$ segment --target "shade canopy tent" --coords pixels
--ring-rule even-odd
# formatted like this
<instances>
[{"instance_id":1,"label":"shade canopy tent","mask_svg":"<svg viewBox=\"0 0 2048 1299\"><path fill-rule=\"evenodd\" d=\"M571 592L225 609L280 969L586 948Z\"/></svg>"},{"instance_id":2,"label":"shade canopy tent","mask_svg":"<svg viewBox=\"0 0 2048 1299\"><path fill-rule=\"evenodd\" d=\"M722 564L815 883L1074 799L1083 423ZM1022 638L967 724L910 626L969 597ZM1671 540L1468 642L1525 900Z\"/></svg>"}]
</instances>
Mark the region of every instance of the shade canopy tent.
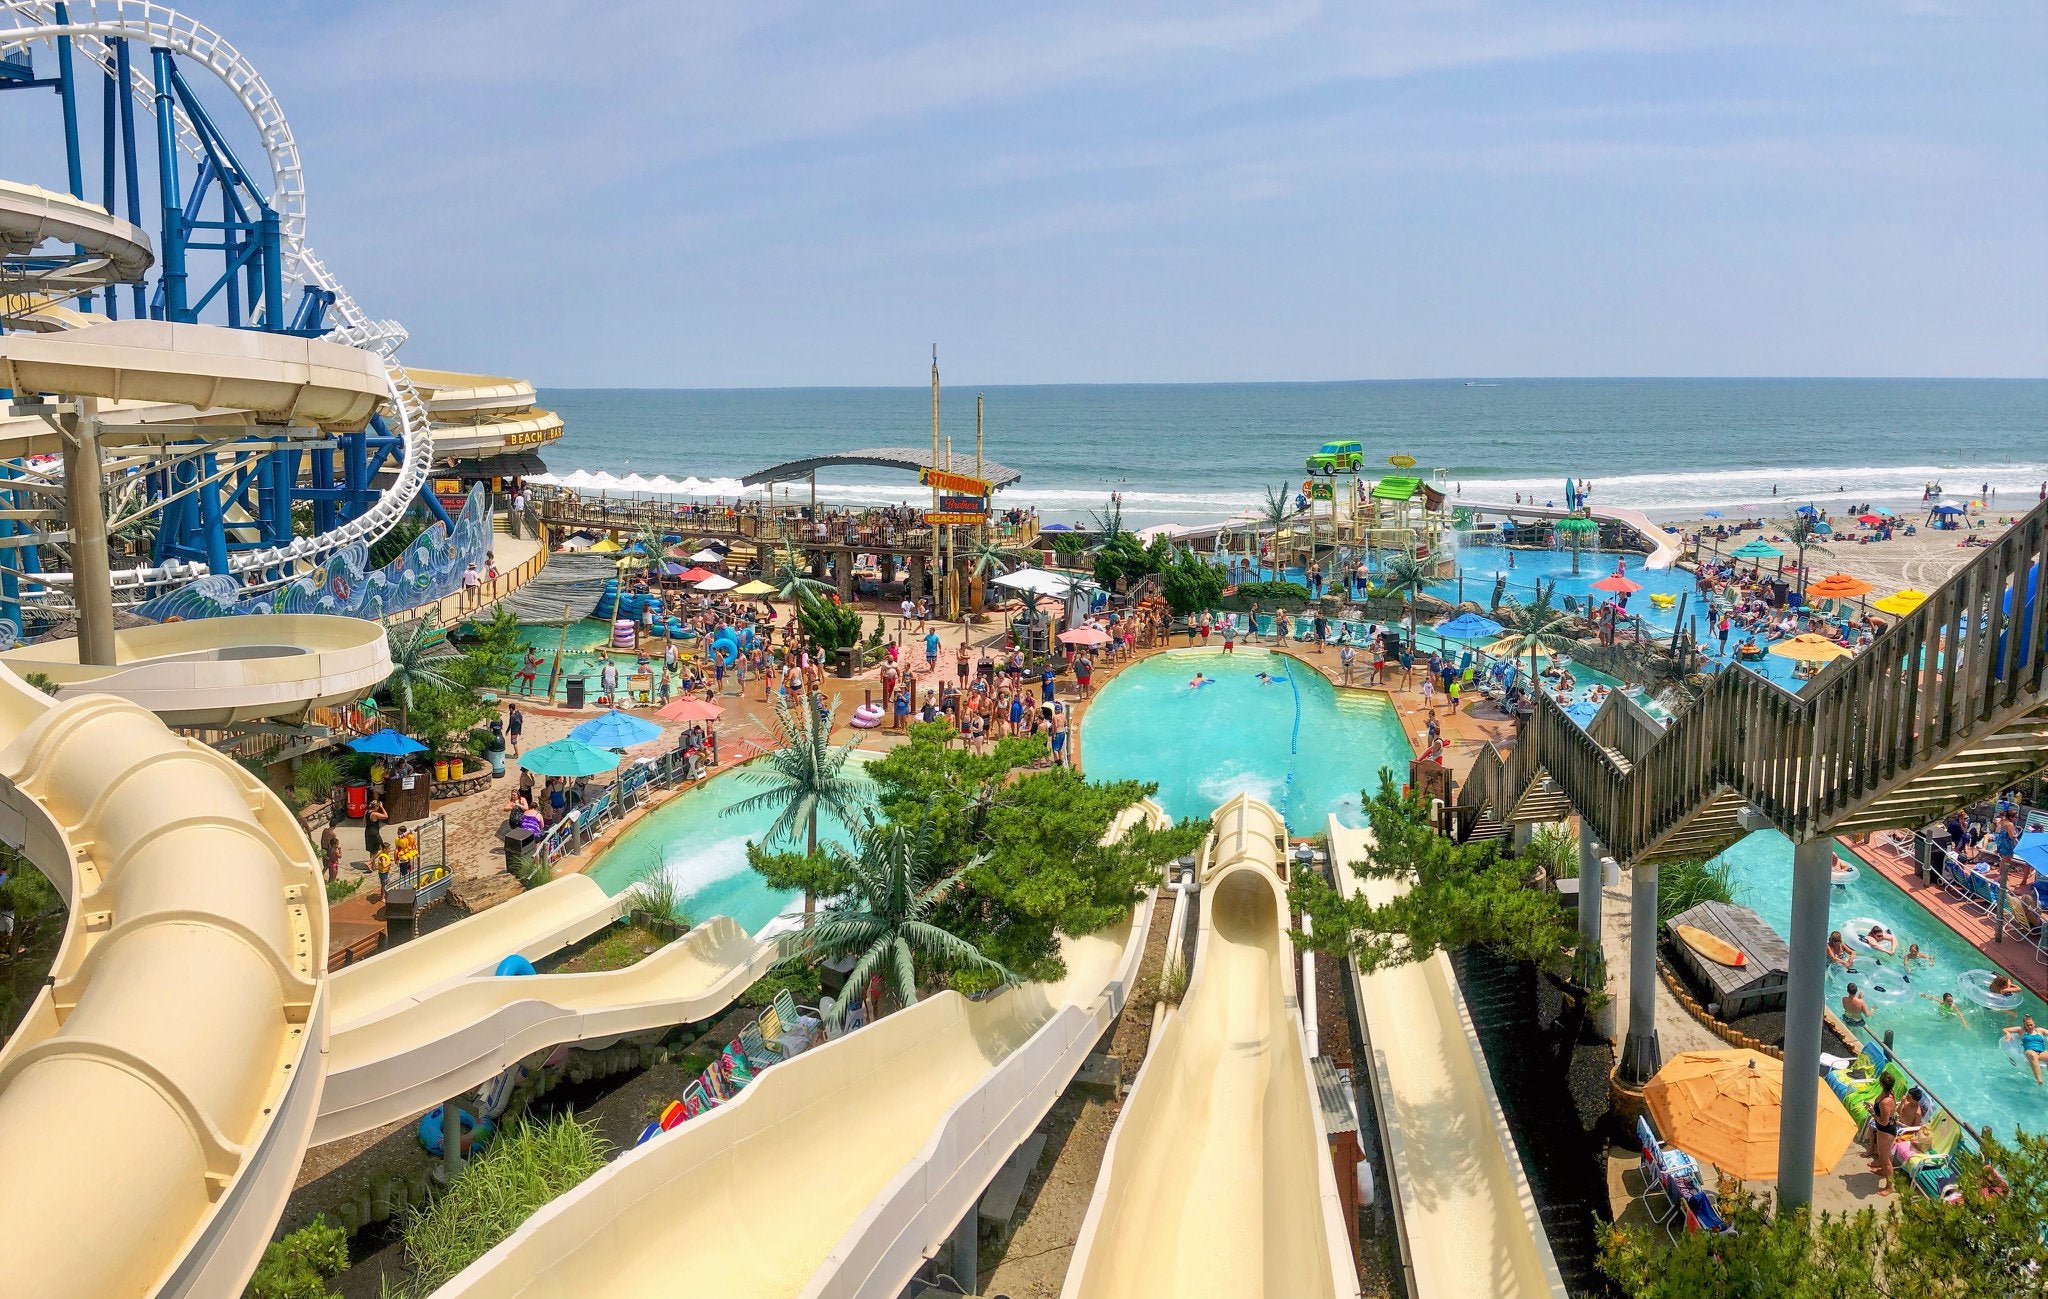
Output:
<instances>
[{"instance_id":1,"label":"shade canopy tent","mask_svg":"<svg viewBox=\"0 0 2048 1299\"><path fill-rule=\"evenodd\" d=\"M522 769L541 776L562 777L576 777L602 774L616 769L623 759L617 754L573 738L565 738L528 751L517 760Z\"/></svg>"},{"instance_id":2,"label":"shade canopy tent","mask_svg":"<svg viewBox=\"0 0 2048 1299\"><path fill-rule=\"evenodd\" d=\"M1740 1180L1771 1180L1777 1176L1779 1137L1785 1082L1782 1063L1757 1051L1726 1050L1681 1053L1661 1068L1644 1088L1644 1101L1664 1142ZM1823 1174L1836 1166L1856 1135L1858 1125L1824 1081L1818 1077L1793 1084L1817 1088L1813 1170Z\"/></svg>"},{"instance_id":3,"label":"shade canopy tent","mask_svg":"<svg viewBox=\"0 0 2048 1299\"><path fill-rule=\"evenodd\" d=\"M600 716L577 726L569 732L569 738L601 748L626 748L659 739L664 732L660 726L613 708Z\"/></svg>"},{"instance_id":4,"label":"shade canopy tent","mask_svg":"<svg viewBox=\"0 0 2048 1299\"><path fill-rule=\"evenodd\" d=\"M427 746L391 728L386 728L350 741L347 746L356 753L386 756L401 756L426 751Z\"/></svg>"},{"instance_id":5,"label":"shade canopy tent","mask_svg":"<svg viewBox=\"0 0 2048 1299\"><path fill-rule=\"evenodd\" d=\"M1092 579L1076 574L1057 573L1037 568L1024 568L989 579L991 585L1036 595L1050 595L1063 600L1078 591L1093 590L1096 586Z\"/></svg>"},{"instance_id":6,"label":"shade canopy tent","mask_svg":"<svg viewBox=\"0 0 2048 1299\"><path fill-rule=\"evenodd\" d=\"M1963 507L1945 504L1933 507L1930 513L1937 515L1950 516L1961 514L1965 512Z\"/></svg>"}]
</instances>

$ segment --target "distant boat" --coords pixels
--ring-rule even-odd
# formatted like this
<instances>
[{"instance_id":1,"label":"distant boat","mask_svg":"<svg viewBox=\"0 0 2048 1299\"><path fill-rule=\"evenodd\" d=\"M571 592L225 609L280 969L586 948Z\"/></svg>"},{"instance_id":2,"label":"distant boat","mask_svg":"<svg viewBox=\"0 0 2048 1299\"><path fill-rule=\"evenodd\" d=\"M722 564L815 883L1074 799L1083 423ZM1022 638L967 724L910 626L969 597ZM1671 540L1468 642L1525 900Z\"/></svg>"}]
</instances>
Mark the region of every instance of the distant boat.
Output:
<instances>
[{"instance_id":1,"label":"distant boat","mask_svg":"<svg viewBox=\"0 0 2048 1299\"><path fill-rule=\"evenodd\" d=\"M1464 386L1469 387L1488 387L1501 386L1495 382L1465 381Z\"/></svg>"}]
</instances>

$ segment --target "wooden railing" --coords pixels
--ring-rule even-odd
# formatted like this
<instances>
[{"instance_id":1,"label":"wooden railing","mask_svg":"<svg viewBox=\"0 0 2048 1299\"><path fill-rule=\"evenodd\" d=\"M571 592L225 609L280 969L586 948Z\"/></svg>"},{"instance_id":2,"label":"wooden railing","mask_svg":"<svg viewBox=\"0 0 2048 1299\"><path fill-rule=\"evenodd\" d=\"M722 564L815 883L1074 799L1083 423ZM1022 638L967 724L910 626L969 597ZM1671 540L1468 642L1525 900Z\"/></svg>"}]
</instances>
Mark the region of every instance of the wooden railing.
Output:
<instances>
[{"instance_id":1,"label":"wooden railing","mask_svg":"<svg viewBox=\"0 0 2048 1299\"><path fill-rule=\"evenodd\" d=\"M1505 822L1532 781L1548 776L1614 852L1628 861L1650 853L1698 812L1731 793L1795 839L1886 824L1916 824L2048 764L2048 717L2042 717L2048 601L2038 589L2048 565L2048 503L2023 517L1913 612L1898 619L1863 653L1829 666L1796 694L1740 666L1720 673L1695 705L1662 730L1619 705L1603 709L1590 734L1541 691L1511 755L1476 762L1459 798L1458 823L1468 827L1486 806Z\"/></svg>"},{"instance_id":2,"label":"wooden railing","mask_svg":"<svg viewBox=\"0 0 2048 1299\"><path fill-rule=\"evenodd\" d=\"M807 507L758 503L693 512L669 502L636 498L587 497L555 488L535 499L541 517L558 531L586 529L620 533L654 532L704 540L719 538L771 542L796 549L849 547L911 552L929 549L932 529L921 523L899 526L863 521L864 510L821 510L826 534L817 535L818 519L804 517ZM989 538L1010 549L1034 546L1039 538L1038 518L1028 513L1015 525L993 515L987 525Z\"/></svg>"}]
</instances>

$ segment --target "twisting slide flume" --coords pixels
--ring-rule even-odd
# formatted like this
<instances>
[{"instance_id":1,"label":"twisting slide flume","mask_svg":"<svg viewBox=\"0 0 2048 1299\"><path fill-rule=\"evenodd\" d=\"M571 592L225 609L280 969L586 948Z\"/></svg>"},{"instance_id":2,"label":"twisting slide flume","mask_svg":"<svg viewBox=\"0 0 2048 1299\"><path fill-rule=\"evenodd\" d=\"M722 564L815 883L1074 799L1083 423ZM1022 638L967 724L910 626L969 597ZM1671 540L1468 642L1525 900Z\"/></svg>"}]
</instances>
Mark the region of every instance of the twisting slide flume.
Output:
<instances>
[{"instance_id":1,"label":"twisting slide flume","mask_svg":"<svg viewBox=\"0 0 2048 1299\"><path fill-rule=\"evenodd\" d=\"M52 977L0 1058L0 1247L9 1292L49 1299L104 1299L108 1296L226 1296L238 1292L286 1200L319 1100L327 915L311 847L286 807L228 758L173 735L142 707L106 696L59 703L0 671L0 837L25 851L69 900L68 926Z\"/></svg>"},{"instance_id":2,"label":"twisting slide flume","mask_svg":"<svg viewBox=\"0 0 2048 1299\"><path fill-rule=\"evenodd\" d=\"M1063 1299L1327 1299L1356 1295L1356 1278L1308 1059L1295 991L1282 868L1287 837L1280 816L1266 803L1241 793L1220 806L1198 863L1200 915L1196 957L1186 995L1156 1038L1112 1135L1062 1293Z\"/></svg>"},{"instance_id":3,"label":"twisting slide flume","mask_svg":"<svg viewBox=\"0 0 2048 1299\"><path fill-rule=\"evenodd\" d=\"M1396 1210L1417 1299L1564 1299L1564 1288L1447 956L1440 953L1421 961L1361 976L1354 964L1351 974L1372 1057L1379 1114ZM1351 867L1371 856L1371 831L1342 825L1333 814L1328 821L1330 852L1341 893L1385 904L1407 886L1396 879L1362 877Z\"/></svg>"},{"instance_id":4,"label":"twisting slide flume","mask_svg":"<svg viewBox=\"0 0 2048 1299\"><path fill-rule=\"evenodd\" d=\"M707 1290L759 1299L781 1296L897 1296L924 1258L971 1208L1012 1150L1030 1133L1120 1009L1142 953L1150 908L1142 903L1129 923L1087 938L1062 941L1067 974L1058 984L1027 984L976 1002L946 991L766 1071L734 1100L641 1146L551 1205L437 1293L441 1299L673 1296L687 1276ZM1109 830L1120 835L1140 816L1163 825L1164 815L1148 801L1128 810Z\"/></svg>"},{"instance_id":5,"label":"twisting slide flume","mask_svg":"<svg viewBox=\"0 0 2048 1299\"><path fill-rule=\"evenodd\" d=\"M337 1017L331 1034L325 1094L312 1140L329 1142L420 1113L445 1099L474 1088L531 1053L567 1042L601 1043L631 1033L712 1017L764 975L776 960L776 944L753 940L731 917L717 916L633 966L609 972L516 977L478 976L441 987L375 1019L344 1027Z\"/></svg>"}]
</instances>

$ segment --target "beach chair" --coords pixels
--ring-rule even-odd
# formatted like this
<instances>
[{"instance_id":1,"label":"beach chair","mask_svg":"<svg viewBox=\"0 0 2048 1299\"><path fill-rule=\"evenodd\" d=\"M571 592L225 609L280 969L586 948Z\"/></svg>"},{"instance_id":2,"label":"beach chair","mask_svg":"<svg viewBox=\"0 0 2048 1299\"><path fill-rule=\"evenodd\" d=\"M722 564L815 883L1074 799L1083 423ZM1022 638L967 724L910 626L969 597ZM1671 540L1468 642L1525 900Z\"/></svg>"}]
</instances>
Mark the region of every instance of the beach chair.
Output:
<instances>
[{"instance_id":1,"label":"beach chair","mask_svg":"<svg viewBox=\"0 0 2048 1299\"><path fill-rule=\"evenodd\" d=\"M773 1001L773 1006L785 1028L785 1037L795 1036L801 1038L806 1047L814 1039L822 1022L821 1016L815 1012L807 1014L795 1003L792 994L785 988L778 990Z\"/></svg>"},{"instance_id":2,"label":"beach chair","mask_svg":"<svg viewBox=\"0 0 2048 1299\"><path fill-rule=\"evenodd\" d=\"M770 1046L763 1037L758 1023L752 1023L743 1028L737 1043L750 1064L757 1069L766 1069L782 1061L779 1049Z\"/></svg>"},{"instance_id":3,"label":"beach chair","mask_svg":"<svg viewBox=\"0 0 2048 1299\"><path fill-rule=\"evenodd\" d=\"M1474 675L1474 652L1468 649L1463 652L1457 669L1458 678L1463 684L1472 682Z\"/></svg>"},{"instance_id":4,"label":"beach chair","mask_svg":"<svg viewBox=\"0 0 2048 1299\"><path fill-rule=\"evenodd\" d=\"M728 1044L721 1053L717 1064L721 1073L733 1091L738 1092L753 1081L754 1073L743 1052Z\"/></svg>"},{"instance_id":5,"label":"beach chair","mask_svg":"<svg viewBox=\"0 0 2048 1299\"><path fill-rule=\"evenodd\" d=\"M772 1003L757 1017L756 1025L764 1041L773 1046L777 1046L785 1031L785 1026L776 1007Z\"/></svg>"},{"instance_id":6,"label":"beach chair","mask_svg":"<svg viewBox=\"0 0 2048 1299\"><path fill-rule=\"evenodd\" d=\"M694 1080L684 1088L681 1099L684 1120L694 1118L715 1106L715 1102L705 1094L699 1083Z\"/></svg>"},{"instance_id":7,"label":"beach chair","mask_svg":"<svg viewBox=\"0 0 2048 1299\"><path fill-rule=\"evenodd\" d=\"M1734 1229L1719 1214L1711 1196L1702 1189L1695 1186L1690 1188L1683 1198L1684 1221L1688 1232L1705 1232L1711 1234L1734 1234Z\"/></svg>"},{"instance_id":8,"label":"beach chair","mask_svg":"<svg viewBox=\"0 0 2048 1299\"><path fill-rule=\"evenodd\" d=\"M1640 1159L1638 1170L1643 1182L1641 1198L1652 1220L1675 1236L1674 1227L1682 1210L1683 1194L1674 1187L1679 1183L1697 1183L1698 1166L1689 1154L1663 1148L1646 1116L1639 1116L1637 1126Z\"/></svg>"},{"instance_id":9,"label":"beach chair","mask_svg":"<svg viewBox=\"0 0 2048 1299\"><path fill-rule=\"evenodd\" d=\"M1272 615L1259 615L1256 621L1256 633L1259 638L1265 640L1275 639L1275 621Z\"/></svg>"}]
</instances>

